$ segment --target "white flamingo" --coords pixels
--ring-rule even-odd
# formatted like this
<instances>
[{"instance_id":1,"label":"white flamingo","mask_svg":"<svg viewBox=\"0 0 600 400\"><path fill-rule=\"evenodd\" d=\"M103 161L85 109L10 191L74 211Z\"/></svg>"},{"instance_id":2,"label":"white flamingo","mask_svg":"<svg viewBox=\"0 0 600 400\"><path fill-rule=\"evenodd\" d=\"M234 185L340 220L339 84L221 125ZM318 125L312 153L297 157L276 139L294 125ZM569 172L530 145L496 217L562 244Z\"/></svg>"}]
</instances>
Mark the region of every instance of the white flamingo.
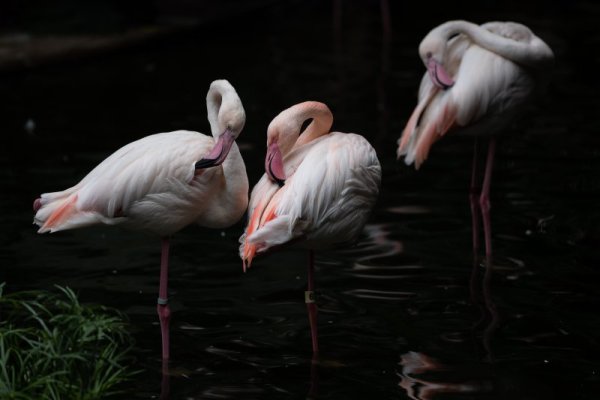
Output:
<instances>
[{"instance_id":1,"label":"white flamingo","mask_svg":"<svg viewBox=\"0 0 600 400\"><path fill-rule=\"evenodd\" d=\"M160 284L157 310L161 325L163 360L169 359L169 331L170 311L167 296L169 237L184 227L194 222L204 227L221 228L231 226L241 218L247 207L249 187L244 163L235 141L244 126L245 114L240 98L229 82L225 80L215 80L210 86L206 101L212 137L197 132L181 131L154 134L131 143L119 149L96 167L76 185L63 191L43 194L34 203L34 223L40 226L38 233L53 232L99 224L120 226L153 234L162 237Z\"/></svg>"}]
</instances>

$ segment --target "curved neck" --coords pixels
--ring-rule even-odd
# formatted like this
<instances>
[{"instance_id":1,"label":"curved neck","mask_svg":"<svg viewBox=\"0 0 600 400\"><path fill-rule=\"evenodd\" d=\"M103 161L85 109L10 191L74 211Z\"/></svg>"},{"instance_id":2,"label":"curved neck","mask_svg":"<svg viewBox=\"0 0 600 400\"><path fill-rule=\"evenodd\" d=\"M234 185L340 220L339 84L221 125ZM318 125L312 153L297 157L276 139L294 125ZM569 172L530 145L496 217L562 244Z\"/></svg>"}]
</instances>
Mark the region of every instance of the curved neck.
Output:
<instances>
[{"instance_id":1,"label":"curved neck","mask_svg":"<svg viewBox=\"0 0 600 400\"><path fill-rule=\"evenodd\" d=\"M218 112L221 106L222 102L222 97L221 93L215 90L209 90L207 97L207 113L212 135L215 136L221 133L218 120Z\"/></svg>"},{"instance_id":2,"label":"curved neck","mask_svg":"<svg viewBox=\"0 0 600 400\"><path fill-rule=\"evenodd\" d=\"M271 145L272 142L276 142L283 157L294 149L306 144L328 133L333 123L333 117L331 112L325 104L313 101L308 101L293 106L281 112L270 124L268 130L267 146ZM305 130L301 131L303 123L311 119L312 120Z\"/></svg>"},{"instance_id":3,"label":"curved neck","mask_svg":"<svg viewBox=\"0 0 600 400\"><path fill-rule=\"evenodd\" d=\"M210 124L213 137L217 137L225 131L225 129L229 129L237 136L242 129L245 122L245 113L240 98L235 90L227 80L217 80L211 83L206 99L208 119Z\"/></svg>"},{"instance_id":4,"label":"curved neck","mask_svg":"<svg viewBox=\"0 0 600 400\"><path fill-rule=\"evenodd\" d=\"M298 147L310 142L321 136L322 136L330 132L331 127L333 123L333 116L329 108L324 103L310 102L306 106L303 112L298 115L297 121L300 128L304 122L312 118L312 121L300 135L295 143L294 147Z\"/></svg>"},{"instance_id":5,"label":"curved neck","mask_svg":"<svg viewBox=\"0 0 600 400\"><path fill-rule=\"evenodd\" d=\"M447 22L443 24L431 31L429 35L442 35L446 40L456 34L465 34L476 44L503 57L516 63L531 67L539 67L551 60L553 57L553 53L546 43L536 36L527 28L518 24L513 24L521 29L526 36L525 41L519 41L499 35L475 24L466 21L459 20Z\"/></svg>"}]
</instances>

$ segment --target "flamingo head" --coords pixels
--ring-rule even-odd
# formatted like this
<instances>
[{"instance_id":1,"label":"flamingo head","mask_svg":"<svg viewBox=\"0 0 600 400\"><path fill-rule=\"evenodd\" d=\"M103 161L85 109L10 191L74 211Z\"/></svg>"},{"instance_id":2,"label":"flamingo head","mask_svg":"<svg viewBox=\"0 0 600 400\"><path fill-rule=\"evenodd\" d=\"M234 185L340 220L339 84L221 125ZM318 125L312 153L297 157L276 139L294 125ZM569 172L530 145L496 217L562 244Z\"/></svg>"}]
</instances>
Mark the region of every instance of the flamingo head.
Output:
<instances>
[{"instance_id":1,"label":"flamingo head","mask_svg":"<svg viewBox=\"0 0 600 400\"><path fill-rule=\"evenodd\" d=\"M208 117L211 127L212 134L215 139L215 144L208 154L204 156L201 160L195 163L195 169L202 169L217 166L224 162L235 140L241 132L245 123L245 112L239 96L231 84L226 80L216 80L211 83L207 97L207 105Z\"/></svg>"},{"instance_id":2,"label":"flamingo head","mask_svg":"<svg viewBox=\"0 0 600 400\"><path fill-rule=\"evenodd\" d=\"M428 35L421 43L419 47L419 54L428 71L430 79L434 85L444 90L448 89L453 86L455 82L447 71L445 66L447 46L447 40L443 40L438 36Z\"/></svg>"},{"instance_id":3,"label":"flamingo head","mask_svg":"<svg viewBox=\"0 0 600 400\"><path fill-rule=\"evenodd\" d=\"M283 164L283 158L277 142L272 142L267 148L267 154L265 160L265 171L271 180L276 183L280 186L284 186L286 177Z\"/></svg>"},{"instance_id":4,"label":"flamingo head","mask_svg":"<svg viewBox=\"0 0 600 400\"><path fill-rule=\"evenodd\" d=\"M207 104L208 118L210 123L213 136L216 137L228 129L236 139L241 132L245 124L245 111L240 98L231 84L226 79L212 81L207 96Z\"/></svg>"},{"instance_id":5,"label":"flamingo head","mask_svg":"<svg viewBox=\"0 0 600 400\"><path fill-rule=\"evenodd\" d=\"M282 187L287 177L285 171L283 157L291 151L297 140L299 134L297 124L287 113L282 112L271 122L267 130L267 152L265 160L265 172L271 180Z\"/></svg>"}]
</instances>

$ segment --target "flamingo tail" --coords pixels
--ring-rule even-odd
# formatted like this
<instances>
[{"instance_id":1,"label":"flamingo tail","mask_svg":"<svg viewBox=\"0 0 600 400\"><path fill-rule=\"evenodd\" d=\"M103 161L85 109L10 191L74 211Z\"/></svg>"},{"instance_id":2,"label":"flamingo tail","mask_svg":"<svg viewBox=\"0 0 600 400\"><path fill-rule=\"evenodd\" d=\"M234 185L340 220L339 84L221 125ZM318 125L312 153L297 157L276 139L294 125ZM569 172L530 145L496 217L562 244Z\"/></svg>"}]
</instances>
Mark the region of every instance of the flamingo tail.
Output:
<instances>
[{"instance_id":1,"label":"flamingo tail","mask_svg":"<svg viewBox=\"0 0 600 400\"><path fill-rule=\"evenodd\" d=\"M268 222L273 220L277 217L276 213L277 203L272 201L265 205L263 201L255 208L250 219L246 232L243 238L242 260L244 272L251 266L252 260L261 247L258 241L253 241L249 240L250 236L263 226Z\"/></svg>"},{"instance_id":2,"label":"flamingo tail","mask_svg":"<svg viewBox=\"0 0 600 400\"><path fill-rule=\"evenodd\" d=\"M419 169L422 163L426 160L431 147L434 143L456 125L456 118L457 112L456 107L451 104L453 103L448 103L443 108L436 119L433 120L426 124L419 136L418 140L411 150L406 159L408 163L414 161L416 169Z\"/></svg>"},{"instance_id":3,"label":"flamingo tail","mask_svg":"<svg viewBox=\"0 0 600 400\"><path fill-rule=\"evenodd\" d=\"M426 94L419 102L408 121L398 142L397 157L406 156L405 159L406 164L409 165L414 161L414 149L416 144L422 135L420 124L422 117L430 103L439 90L432 86Z\"/></svg>"},{"instance_id":4,"label":"flamingo tail","mask_svg":"<svg viewBox=\"0 0 600 400\"><path fill-rule=\"evenodd\" d=\"M40 226L38 233L54 232L98 224L115 225L127 219L120 217L114 218L109 218L96 211L81 210L77 203L78 197L77 193L62 193L58 192L43 195L34 201L34 211L36 211L33 223Z\"/></svg>"},{"instance_id":5,"label":"flamingo tail","mask_svg":"<svg viewBox=\"0 0 600 400\"><path fill-rule=\"evenodd\" d=\"M34 219L34 223L41 227L37 232L39 233L53 232L69 228L65 227L70 219L78 212L77 207L77 193L64 198L60 198L48 201L44 196L34 202L34 209L36 212Z\"/></svg>"}]
</instances>

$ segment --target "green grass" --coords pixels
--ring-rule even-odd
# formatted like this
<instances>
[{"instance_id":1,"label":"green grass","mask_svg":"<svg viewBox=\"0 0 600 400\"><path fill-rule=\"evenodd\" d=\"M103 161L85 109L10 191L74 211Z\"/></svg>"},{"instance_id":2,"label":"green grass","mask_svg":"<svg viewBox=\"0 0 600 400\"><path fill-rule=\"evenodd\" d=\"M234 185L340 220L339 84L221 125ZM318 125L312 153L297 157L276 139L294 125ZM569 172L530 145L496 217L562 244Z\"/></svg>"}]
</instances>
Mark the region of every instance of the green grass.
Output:
<instances>
[{"instance_id":1,"label":"green grass","mask_svg":"<svg viewBox=\"0 0 600 400\"><path fill-rule=\"evenodd\" d=\"M126 328L125 318L119 311L102 306L81 304L71 288L56 286L56 292L32 291L4 294L4 282L0 286L0 400L68 400L75 399L88 400L106 398L118 393L119 384L129 379L133 373L130 368L132 339Z\"/></svg>"}]
</instances>

